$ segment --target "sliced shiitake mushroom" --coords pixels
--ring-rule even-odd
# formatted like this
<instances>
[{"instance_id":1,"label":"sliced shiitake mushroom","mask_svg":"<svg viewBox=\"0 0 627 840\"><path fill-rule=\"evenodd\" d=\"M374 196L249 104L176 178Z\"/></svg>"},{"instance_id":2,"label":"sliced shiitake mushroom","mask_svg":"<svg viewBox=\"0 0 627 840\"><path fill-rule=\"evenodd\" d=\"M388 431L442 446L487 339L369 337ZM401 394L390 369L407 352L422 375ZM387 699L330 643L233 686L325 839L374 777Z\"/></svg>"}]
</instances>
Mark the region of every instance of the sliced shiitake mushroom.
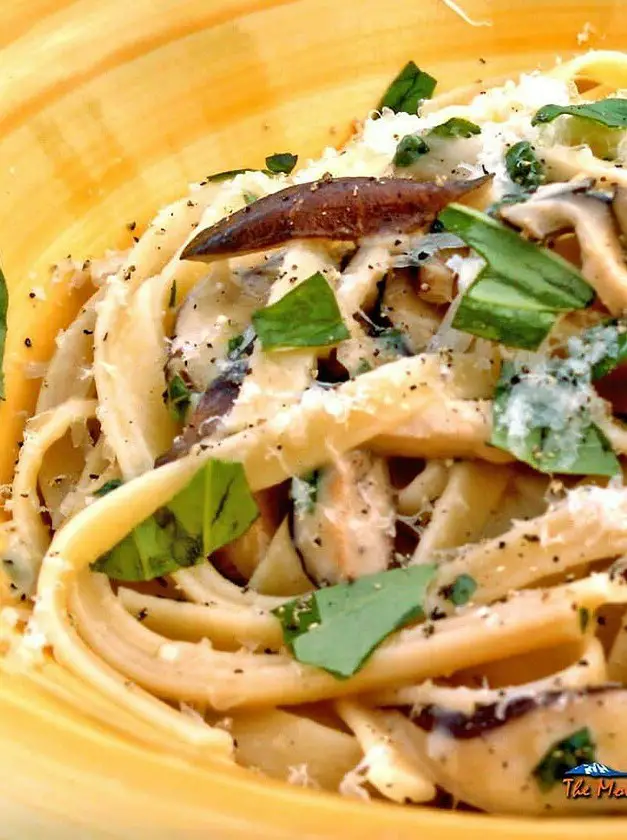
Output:
<instances>
[{"instance_id":1,"label":"sliced shiitake mushroom","mask_svg":"<svg viewBox=\"0 0 627 840\"><path fill-rule=\"evenodd\" d=\"M486 184L492 176L485 176L471 180L453 180L441 183L434 181L418 182L405 178L348 177L298 184L264 197L199 233L184 250L182 259L209 261L213 259L269 249L296 239L324 239L353 242L366 237L382 234L400 235L430 224L445 206Z\"/></svg>"},{"instance_id":2,"label":"sliced shiitake mushroom","mask_svg":"<svg viewBox=\"0 0 627 840\"><path fill-rule=\"evenodd\" d=\"M362 450L354 450L336 461L333 465L320 469L306 479L295 479L291 488L294 501L293 520L293 537L307 573L317 585L330 585L386 570L392 559L395 528L395 513L389 476L385 460Z\"/></svg>"}]
</instances>

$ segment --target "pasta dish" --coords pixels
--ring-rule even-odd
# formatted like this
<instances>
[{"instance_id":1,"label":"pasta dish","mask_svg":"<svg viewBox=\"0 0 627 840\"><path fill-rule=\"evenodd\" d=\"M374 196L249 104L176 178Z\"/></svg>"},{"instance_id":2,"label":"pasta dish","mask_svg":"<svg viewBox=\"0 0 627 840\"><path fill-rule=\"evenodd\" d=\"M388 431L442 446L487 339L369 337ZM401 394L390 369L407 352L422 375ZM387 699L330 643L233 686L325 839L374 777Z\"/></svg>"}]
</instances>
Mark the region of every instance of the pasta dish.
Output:
<instances>
[{"instance_id":1,"label":"pasta dish","mask_svg":"<svg viewBox=\"0 0 627 840\"><path fill-rule=\"evenodd\" d=\"M624 812L626 800L614 795L576 800L564 795L564 775L585 764L627 772L627 499L624 483L627 424L627 56L595 51L545 71L438 94L435 78L410 61L345 145L306 162L290 151L268 155L265 166L211 174L135 234L132 248L80 263L65 259L55 268L58 285L82 283L90 294L46 365L23 372L41 380L36 410L27 421L0 527L0 671L19 671L98 720L147 745L194 762L234 762L276 779L363 799L501 813ZM6 327L7 291L2 277L0 307Z\"/></svg>"}]
</instances>

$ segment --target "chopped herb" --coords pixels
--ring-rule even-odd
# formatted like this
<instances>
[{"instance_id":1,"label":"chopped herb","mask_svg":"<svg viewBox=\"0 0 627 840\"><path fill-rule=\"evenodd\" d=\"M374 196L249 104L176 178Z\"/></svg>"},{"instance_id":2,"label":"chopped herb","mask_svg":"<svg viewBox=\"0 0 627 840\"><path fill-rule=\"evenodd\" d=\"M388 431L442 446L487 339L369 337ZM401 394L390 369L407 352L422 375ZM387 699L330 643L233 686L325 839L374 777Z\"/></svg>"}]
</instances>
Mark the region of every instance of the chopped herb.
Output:
<instances>
[{"instance_id":1,"label":"chopped herb","mask_svg":"<svg viewBox=\"0 0 627 840\"><path fill-rule=\"evenodd\" d=\"M351 336L342 318L334 293L323 274L317 272L301 283L274 304L254 312L252 318L255 330L265 350L293 347L309 347L333 345Z\"/></svg>"},{"instance_id":2,"label":"chopped herb","mask_svg":"<svg viewBox=\"0 0 627 840\"><path fill-rule=\"evenodd\" d=\"M290 174L296 165L299 156L287 152L285 153L276 153L270 156L265 159L267 169L274 174L279 173Z\"/></svg>"},{"instance_id":3,"label":"chopped herb","mask_svg":"<svg viewBox=\"0 0 627 840\"><path fill-rule=\"evenodd\" d=\"M452 203L438 216L448 230L457 235L484 257L488 264L464 295L456 312L452 326L463 331L512 346L535 349L548 333L560 312L584 308L593 300L594 291L573 266L564 259L526 240L488 216L470 208Z\"/></svg>"},{"instance_id":4,"label":"chopped herb","mask_svg":"<svg viewBox=\"0 0 627 840\"><path fill-rule=\"evenodd\" d=\"M620 465L609 443L601 431L592 421L592 407L597 399L590 383L591 371L580 359L553 359L545 359L533 368L508 362L504 363L494 396L491 444L512 453L521 461L544 473L564 473L578 475L616 475L620 470Z\"/></svg>"},{"instance_id":5,"label":"chopped herb","mask_svg":"<svg viewBox=\"0 0 627 840\"><path fill-rule=\"evenodd\" d=\"M546 105L537 111L532 121L532 125L550 122L562 115L568 115L594 121L609 128L627 128L627 99L617 98L609 98L595 102L568 106L550 104Z\"/></svg>"},{"instance_id":6,"label":"chopped herb","mask_svg":"<svg viewBox=\"0 0 627 840\"><path fill-rule=\"evenodd\" d=\"M227 347L227 355L229 361L238 361L244 356L250 353L256 338L256 334L252 326L247 328L244 332L230 338Z\"/></svg>"},{"instance_id":7,"label":"chopped herb","mask_svg":"<svg viewBox=\"0 0 627 840\"><path fill-rule=\"evenodd\" d=\"M169 299L168 304L168 308L173 308L176 306L177 290L177 286L176 279L174 279L171 286Z\"/></svg>"},{"instance_id":8,"label":"chopped herb","mask_svg":"<svg viewBox=\"0 0 627 840\"><path fill-rule=\"evenodd\" d=\"M429 147L425 141L420 137L416 135L405 135L399 142L393 159L393 163L396 167L405 168L413 165L420 157L429 152Z\"/></svg>"},{"instance_id":9,"label":"chopped herb","mask_svg":"<svg viewBox=\"0 0 627 840\"><path fill-rule=\"evenodd\" d=\"M586 330L579 336L571 337L568 342L569 354L591 365L591 375L594 380L601 379L621 364L627 360L627 321L615 319L600 324Z\"/></svg>"},{"instance_id":10,"label":"chopped herb","mask_svg":"<svg viewBox=\"0 0 627 840\"><path fill-rule=\"evenodd\" d=\"M180 375L176 374L168 383L167 396L171 414L176 421L180 423L184 422L191 398L191 392Z\"/></svg>"},{"instance_id":11,"label":"chopped herb","mask_svg":"<svg viewBox=\"0 0 627 840\"><path fill-rule=\"evenodd\" d=\"M8 289L4 275L0 268L0 399L5 400L4 357L7 329L8 293Z\"/></svg>"},{"instance_id":12,"label":"chopped herb","mask_svg":"<svg viewBox=\"0 0 627 840\"><path fill-rule=\"evenodd\" d=\"M359 376L372 370L372 366L367 359L361 358L359 361L359 363L354 371L352 378Z\"/></svg>"},{"instance_id":13,"label":"chopped herb","mask_svg":"<svg viewBox=\"0 0 627 840\"><path fill-rule=\"evenodd\" d=\"M243 168L239 169L236 169L219 172L209 176L206 178L206 182L221 182L235 177L235 176L249 172L258 171L252 168Z\"/></svg>"},{"instance_id":14,"label":"chopped herb","mask_svg":"<svg viewBox=\"0 0 627 840\"><path fill-rule=\"evenodd\" d=\"M413 165L424 155L430 151L430 147L423 137L415 134L409 134L402 137L397 146L393 160L393 164L399 168L405 168ZM428 132L427 136L445 138L467 138L480 133L480 127L470 121L460 118L452 118L444 123L435 127Z\"/></svg>"},{"instance_id":15,"label":"chopped herb","mask_svg":"<svg viewBox=\"0 0 627 840\"><path fill-rule=\"evenodd\" d=\"M402 356L410 356L414 354L403 332L397 328L393 327L386 327L377 331L374 342L378 349L385 355L390 355L395 358Z\"/></svg>"},{"instance_id":16,"label":"chopped herb","mask_svg":"<svg viewBox=\"0 0 627 840\"><path fill-rule=\"evenodd\" d=\"M258 516L258 509L247 483L242 464L212 459L197 472L188 485L167 504L141 523L109 552L91 565L92 570L105 573L112 579L130 581L144 581L162 577L177 570L203 562L205 557L243 534Z\"/></svg>"},{"instance_id":17,"label":"chopped herb","mask_svg":"<svg viewBox=\"0 0 627 840\"><path fill-rule=\"evenodd\" d=\"M589 729L586 727L574 732L568 737L553 744L533 770L532 774L541 790L547 792L563 779L565 773L581 764L595 762L595 748Z\"/></svg>"},{"instance_id":18,"label":"chopped herb","mask_svg":"<svg viewBox=\"0 0 627 840\"><path fill-rule=\"evenodd\" d=\"M358 671L381 642L391 633L424 616L423 608L427 587L436 572L436 565L422 565L401 569L396 569L361 578L352 583L346 583L318 590L308 596L291 601L273 611L281 621L285 641L298 661L325 669L339 679L348 678Z\"/></svg>"},{"instance_id":19,"label":"chopped herb","mask_svg":"<svg viewBox=\"0 0 627 840\"><path fill-rule=\"evenodd\" d=\"M447 138L469 138L481 133L481 128L476 124L463 118L453 117L441 124L436 126L429 131L429 136L437 136Z\"/></svg>"},{"instance_id":20,"label":"chopped herb","mask_svg":"<svg viewBox=\"0 0 627 840\"><path fill-rule=\"evenodd\" d=\"M589 624L590 616L590 610L584 607L580 607L578 613L579 611L579 619L581 631L584 634Z\"/></svg>"},{"instance_id":21,"label":"chopped herb","mask_svg":"<svg viewBox=\"0 0 627 840\"><path fill-rule=\"evenodd\" d=\"M431 98L437 83L435 79L427 73L421 70L413 61L409 61L393 81L380 101L378 111L385 107L389 108L396 113L401 112L416 114L420 103L422 100Z\"/></svg>"},{"instance_id":22,"label":"chopped herb","mask_svg":"<svg viewBox=\"0 0 627 840\"><path fill-rule=\"evenodd\" d=\"M243 333L237 335L230 338L228 342L227 348L227 352L228 356L238 353L239 350L243 342Z\"/></svg>"},{"instance_id":23,"label":"chopped herb","mask_svg":"<svg viewBox=\"0 0 627 840\"><path fill-rule=\"evenodd\" d=\"M253 203L258 200L258 197L249 192L243 192L243 198L247 206Z\"/></svg>"},{"instance_id":24,"label":"chopped herb","mask_svg":"<svg viewBox=\"0 0 627 840\"><path fill-rule=\"evenodd\" d=\"M477 582L472 576L466 573L463 573L454 580L452 584L444 589L443 596L456 606L461 606L466 604L471 598L477 588Z\"/></svg>"},{"instance_id":25,"label":"chopped herb","mask_svg":"<svg viewBox=\"0 0 627 840\"><path fill-rule=\"evenodd\" d=\"M511 180L525 190L534 191L544 180L545 176L544 169L537 157L532 145L527 141L520 141L512 146L507 152L505 156L506 169Z\"/></svg>"},{"instance_id":26,"label":"chopped herb","mask_svg":"<svg viewBox=\"0 0 627 840\"><path fill-rule=\"evenodd\" d=\"M301 477L293 477L291 482L290 495L293 502L295 513L301 515L313 512L317 499L320 481L322 474L320 470L315 470L310 473Z\"/></svg>"},{"instance_id":27,"label":"chopped herb","mask_svg":"<svg viewBox=\"0 0 627 840\"><path fill-rule=\"evenodd\" d=\"M111 479L103 484L99 489L94 492L95 497L103 497L116 489L122 485L123 483L121 479Z\"/></svg>"}]
</instances>

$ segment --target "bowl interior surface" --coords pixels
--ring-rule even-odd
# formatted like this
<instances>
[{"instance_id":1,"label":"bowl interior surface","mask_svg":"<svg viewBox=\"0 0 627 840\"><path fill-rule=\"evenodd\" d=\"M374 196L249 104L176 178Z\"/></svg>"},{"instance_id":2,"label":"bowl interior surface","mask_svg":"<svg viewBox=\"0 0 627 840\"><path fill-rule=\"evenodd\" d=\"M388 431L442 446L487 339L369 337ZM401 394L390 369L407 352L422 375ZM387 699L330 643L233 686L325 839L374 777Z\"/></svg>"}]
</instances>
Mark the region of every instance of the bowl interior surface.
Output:
<instances>
[{"instance_id":1,"label":"bowl interior surface","mask_svg":"<svg viewBox=\"0 0 627 840\"><path fill-rule=\"evenodd\" d=\"M158 208L185 192L187 184L218 170L262 164L265 154L289 150L310 158L347 138L352 120L367 113L400 67L411 58L437 77L442 90L527 69L552 66L557 55L565 59L586 49L621 49L627 36L626 4L622 1L462 0L469 22L442 0L153 0L6 0L0 37L4 70L0 77L0 154L4 174L0 200L0 254L10 293L9 330L6 355L7 400L0 407L0 483L9 482L25 416L33 408L38 382L24 377L24 362L48 360L57 331L68 324L86 292L53 288L49 266L69 254L81 260L132 244L129 222L146 223ZM213 764L203 770L125 739L91 718L88 708L80 715L25 676L0 674L0 838L217 838L327 838L508 840L512 838L588 838L593 825L579 820L519 820L366 804L276 784L240 769ZM594 831L617 840L627 834L627 819L594 822ZM28 295L35 286L44 293L33 300Z\"/></svg>"}]
</instances>

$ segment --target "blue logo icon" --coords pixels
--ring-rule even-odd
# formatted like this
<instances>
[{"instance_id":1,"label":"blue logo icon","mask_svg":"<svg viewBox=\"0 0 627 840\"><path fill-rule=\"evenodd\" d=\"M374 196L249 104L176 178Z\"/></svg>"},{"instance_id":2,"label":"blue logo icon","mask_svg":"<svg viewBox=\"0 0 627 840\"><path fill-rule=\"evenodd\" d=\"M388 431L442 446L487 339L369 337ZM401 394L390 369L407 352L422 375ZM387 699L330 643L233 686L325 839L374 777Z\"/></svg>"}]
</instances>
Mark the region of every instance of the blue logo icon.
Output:
<instances>
[{"instance_id":1,"label":"blue logo icon","mask_svg":"<svg viewBox=\"0 0 627 840\"><path fill-rule=\"evenodd\" d=\"M573 777L604 778L627 778L627 771L618 771L598 762L586 763L579 765L572 769L564 773L564 778Z\"/></svg>"}]
</instances>

